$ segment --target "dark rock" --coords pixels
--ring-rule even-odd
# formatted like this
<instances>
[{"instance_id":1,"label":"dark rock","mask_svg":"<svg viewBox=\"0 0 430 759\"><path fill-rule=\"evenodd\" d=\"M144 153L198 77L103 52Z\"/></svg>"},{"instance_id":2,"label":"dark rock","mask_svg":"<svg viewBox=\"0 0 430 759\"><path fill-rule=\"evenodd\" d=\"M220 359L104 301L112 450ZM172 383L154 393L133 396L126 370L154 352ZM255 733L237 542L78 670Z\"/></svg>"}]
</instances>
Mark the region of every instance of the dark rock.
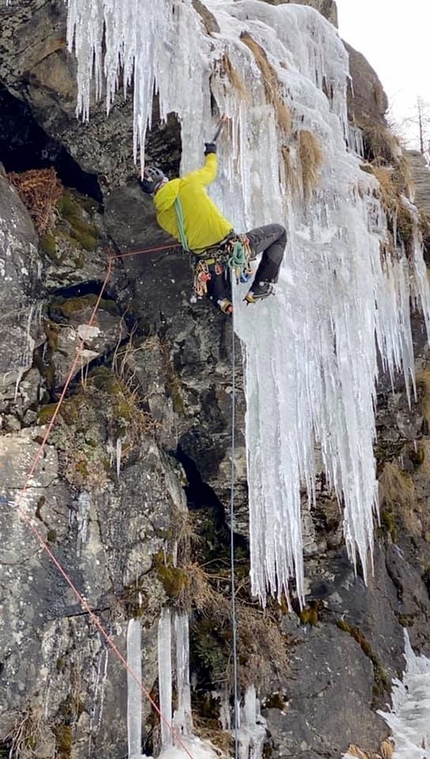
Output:
<instances>
[{"instance_id":1,"label":"dark rock","mask_svg":"<svg viewBox=\"0 0 430 759\"><path fill-rule=\"evenodd\" d=\"M386 126L385 116L388 106L388 100L377 74L363 55L351 47L348 43L344 43L349 56L349 61L352 86L349 90L348 99L348 117L351 122L361 128L369 124L378 124Z\"/></svg>"},{"instance_id":2,"label":"dark rock","mask_svg":"<svg viewBox=\"0 0 430 759\"><path fill-rule=\"evenodd\" d=\"M201 0L192 0L193 6L197 12L201 17L204 25L207 32L210 33L214 32L219 33L220 29L218 24L215 18L211 12L207 8Z\"/></svg>"},{"instance_id":3,"label":"dark rock","mask_svg":"<svg viewBox=\"0 0 430 759\"><path fill-rule=\"evenodd\" d=\"M263 715L267 718L269 731L276 755L303 759L340 756L346 751L349 743L355 743L361 747L371 749L384 729L383 719L368 711L368 705L372 697L373 675L372 665L355 641L337 628L331 626L320 629L312 628L295 646L291 659L291 674L286 689L287 704L282 712L272 709Z\"/></svg>"}]
</instances>

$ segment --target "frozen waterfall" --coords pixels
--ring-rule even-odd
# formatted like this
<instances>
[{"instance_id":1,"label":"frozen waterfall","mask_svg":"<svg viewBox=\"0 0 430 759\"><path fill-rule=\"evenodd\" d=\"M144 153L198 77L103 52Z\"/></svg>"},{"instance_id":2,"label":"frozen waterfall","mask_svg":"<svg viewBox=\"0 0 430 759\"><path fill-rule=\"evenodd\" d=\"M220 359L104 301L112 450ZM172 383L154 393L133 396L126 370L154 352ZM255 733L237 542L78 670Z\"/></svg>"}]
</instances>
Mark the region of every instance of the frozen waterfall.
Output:
<instances>
[{"instance_id":1,"label":"frozen waterfall","mask_svg":"<svg viewBox=\"0 0 430 759\"><path fill-rule=\"evenodd\" d=\"M395 748L393 759L430 759L430 659L424 656L417 656L412 649L407 631L405 630L405 655L406 667L402 680L393 679L392 704L392 710L388 712L379 711L392 731Z\"/></svg>"},{"instance_id":2,"label":"frozen waterfall","mask_svg":"<svg viewBox=\"0 0 430 759\"><path fill-rule=\"evenodd\" d=\"M405 628L405 654L406 667L402 680L393 679L392 704L391 710L386 712L378 709L378 713L384 718L392 732L392 739L395 749L391 759L430 759L430 660L425 656L417 656L412 649L407 631ZM345 753L342 759L354 759L351 753Z\"/></svg>"},{"instance_id":3,"label":"frozen waterfall","mask_svg":"<svg viewBox=\"0 0 430 759\"><path fill-rule=\"evenodd\" d=\"M409 307L411 298L420 305L429 324L430 301L419 242L409 260L401 249L381 254L381 246L387 242L387 222L378 199L377 179L361 170L356 137L350 152L346 107L348 56L336 30L313 8L292 4L274 6L254 0L204 0L220 29L208 36L191 0L158 0L152 3L123 0L69 0L68 40L78 59L79 114L89 118L92 80L98 97L104 92L108 111L119 85L134 87L134 146L136 158L151 120L152 92L158 90L162 118L176 111L182 126L182 172L197 168L202 159L204 141L214 132L210 96L229 117L229 128L220 141L220 175L209 191L239 232L269 222L282 222L288 229L288 243L276 297L246 310L236 292L235 327L244 347L247 409L246 419L249 495L252 590L264 604L267 592L280 596L294 576L299 599L304 597L300 504L303 487L311 503L314 496L316 467L315 452L318 448L328 480L343 504L345 541L353 563L360 559L365 579L372 562L373 522L377 494L373 450L375 435L374 403L379 351L384 370L403 371L407 384L414 375ZM315 135L324 157L318 189L310 192L298 145L303 133ZM251 47L245 43L245 35L263 50L278 82L268 93L264 75Z\"/></svg>"}]
</instances>

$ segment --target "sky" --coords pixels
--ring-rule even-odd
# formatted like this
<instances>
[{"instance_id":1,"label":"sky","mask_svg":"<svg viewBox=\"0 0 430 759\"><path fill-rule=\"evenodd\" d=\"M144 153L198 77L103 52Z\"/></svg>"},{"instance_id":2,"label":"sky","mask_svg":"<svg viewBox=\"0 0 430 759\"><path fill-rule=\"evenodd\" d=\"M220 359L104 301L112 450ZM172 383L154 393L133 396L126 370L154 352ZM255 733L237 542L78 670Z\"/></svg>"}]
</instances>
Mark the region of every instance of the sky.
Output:
<instances>
[{"instance_id":1,"label":"sky","mask_svg":"<svg viewBox=\"0 0 430 759\"><path fill-rule=\"evenodd\" d=\"M397 0L336 0L338 11L340 36L353 47L364 55L378 75L390 102L389 120L399 123L410 117L416 121L418 96L427 104L428 138L430 140L430 0L408 0L404 2ZM418 125L402 125L409 147L418 148Z\"/></svg>"}]
</instances>

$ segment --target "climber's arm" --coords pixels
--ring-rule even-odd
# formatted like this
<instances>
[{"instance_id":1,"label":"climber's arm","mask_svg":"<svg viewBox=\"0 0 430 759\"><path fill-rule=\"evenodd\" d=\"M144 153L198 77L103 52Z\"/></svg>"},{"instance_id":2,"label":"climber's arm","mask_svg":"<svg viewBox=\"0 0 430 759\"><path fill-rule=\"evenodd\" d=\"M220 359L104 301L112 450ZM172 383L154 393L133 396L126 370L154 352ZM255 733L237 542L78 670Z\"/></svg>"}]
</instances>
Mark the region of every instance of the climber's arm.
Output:
<instances>
[{"instance_id":1,"label":"climber's arm","mask_svg":"<svg viewBox=\"0 0 430 759\"><path fill-rule=\"evenodd\" d=\"M210 152L206 154L205 163L203 167L189 174L186 178L200 183L204 186L211 184L217 176L217 172L218 164L216 152Z\"/></svg>"}]
</instances>

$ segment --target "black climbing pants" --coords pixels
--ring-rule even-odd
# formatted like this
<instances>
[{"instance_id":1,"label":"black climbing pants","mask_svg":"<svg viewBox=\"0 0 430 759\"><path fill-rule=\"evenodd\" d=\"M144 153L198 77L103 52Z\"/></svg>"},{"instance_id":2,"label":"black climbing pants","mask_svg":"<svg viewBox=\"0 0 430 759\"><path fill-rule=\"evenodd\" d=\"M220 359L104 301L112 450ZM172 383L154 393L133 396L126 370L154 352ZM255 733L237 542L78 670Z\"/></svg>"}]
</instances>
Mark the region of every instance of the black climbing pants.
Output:
<instances>
[{"instance_id":1,"label":"black climbing pants","mask_svg":"<svg viewBox=\"0 0 430 759\"><path fill-rule=\"evenodd\" d=\"M283 257L287 239L285 228L281 225L277 224L271 224L256 228L246 233L254 254L263 253L260 263L254 278L255 282L265 281L270 282L276 282L278 278L279 270Z\"/></svg>"},{"instance_id":2,"label":"black climbing pants","mask_svg":"<svg viewBox=\"0 0 430 759\"><path fill-rule=\"evenodd\" d=\"M278 278L279 270L283 257L287 238L285 228L278 224L269 224L252 230L246 233L254 256L262 253L262 257L254 278L255 282L267 281L276 282ZM211 276L207 283L207 296L216 306L221 301L232 298L230 272L226 267L222 267L223 271L218 274L216 264L209 264L208 269Z\"/></svg>"}]
</instances>

